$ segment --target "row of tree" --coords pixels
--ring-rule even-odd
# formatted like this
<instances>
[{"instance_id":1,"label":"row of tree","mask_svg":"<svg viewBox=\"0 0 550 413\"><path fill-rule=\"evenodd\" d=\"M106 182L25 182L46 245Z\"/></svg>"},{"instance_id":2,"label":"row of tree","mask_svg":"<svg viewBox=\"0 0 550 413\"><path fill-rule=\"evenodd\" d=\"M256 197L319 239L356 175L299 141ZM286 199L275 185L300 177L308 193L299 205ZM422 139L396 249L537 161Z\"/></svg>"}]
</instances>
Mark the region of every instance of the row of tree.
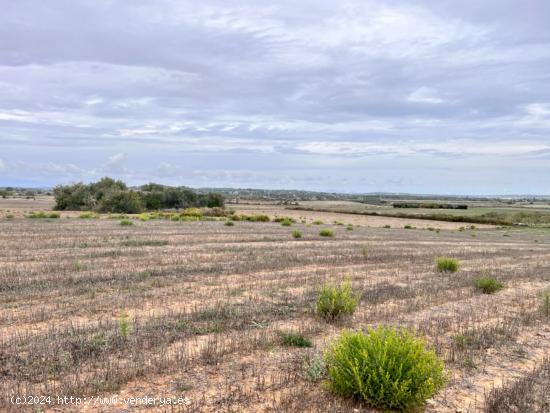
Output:
<instances>
[{"instance_id":1,"label":"row of tree","mask_svg":"<svg viewBox=\"0 0 550 413\"><path fill-rule=\"evenodd\" d=\"M135 189L129 189L125 183L105 176L97 182L88 184L80 183L69 185L60 185L54 188L54 194L56 203L55 210L92 210L100 212L131 213L138 213L147 210L174 209L197 207L224 207L224 198L220 193L211 192L204 194L200 194L188 188L166 186L153 183L147 184Z\"/></svg>"}]
</instances>

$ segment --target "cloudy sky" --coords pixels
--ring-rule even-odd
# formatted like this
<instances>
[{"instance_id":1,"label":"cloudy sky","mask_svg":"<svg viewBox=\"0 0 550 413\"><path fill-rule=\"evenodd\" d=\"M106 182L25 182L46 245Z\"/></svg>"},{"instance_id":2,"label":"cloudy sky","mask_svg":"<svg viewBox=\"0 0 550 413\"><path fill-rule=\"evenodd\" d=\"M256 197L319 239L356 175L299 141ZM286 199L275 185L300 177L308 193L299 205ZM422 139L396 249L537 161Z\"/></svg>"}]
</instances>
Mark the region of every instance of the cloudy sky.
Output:
<instances>
[{"instance_id":1,"label":"cloudy sky","mask_svg":"<svg viewBox=\"0 0 550 413\"><path fill-rule=\"evenodd\" d=\"M337 1L180 0L20 0L3 2L0 17L0 185L42 186L75 181L91 181L107 174L137 185L149 181L190 186L288 188L350 192L392 191L421 193L472 194L550 193L550 4L545 0Z\"/></svg>"}]
</instances>

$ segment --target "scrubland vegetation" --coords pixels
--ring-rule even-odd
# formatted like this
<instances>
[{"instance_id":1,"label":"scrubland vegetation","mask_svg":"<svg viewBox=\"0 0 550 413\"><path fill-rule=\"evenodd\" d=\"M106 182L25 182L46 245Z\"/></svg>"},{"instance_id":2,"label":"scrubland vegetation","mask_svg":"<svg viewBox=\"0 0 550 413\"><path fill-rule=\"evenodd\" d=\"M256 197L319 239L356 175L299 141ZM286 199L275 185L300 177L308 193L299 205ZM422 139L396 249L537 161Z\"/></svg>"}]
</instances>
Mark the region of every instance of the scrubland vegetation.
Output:
<instances>
[{"instance_id":1,"label":"scrubland vegetation","mask_svg":"<svg viewBox=\"0 0 550 413\"><path fill-rule=\"evenodd\" d=\"M84 396L149 395L189 398L190 405L149 411L192 412L244 411L310 412L347 411L368 412L375 408L404 410L505 412L509 411L541 412L547 406L550 382L547 356L550 352L550 233L544 229L444 229L440 231L404 230L405 220L388 230L382 222L376 228L361 224L348 231L346 214L337 219L322 215L287 216L282 208L277 216L223 209L190 206L179 211L104 214L97 212L56 213L61 218L27 219L28 213L0 219L0 394L71 394ZM1 397L0 412L37 411L13 405ZM60 411L80 411L73 406L55 406ZM311 223L325 221L322 228ZM320 235L327 229L333 236Z\"/></svg>"}]
</instances>

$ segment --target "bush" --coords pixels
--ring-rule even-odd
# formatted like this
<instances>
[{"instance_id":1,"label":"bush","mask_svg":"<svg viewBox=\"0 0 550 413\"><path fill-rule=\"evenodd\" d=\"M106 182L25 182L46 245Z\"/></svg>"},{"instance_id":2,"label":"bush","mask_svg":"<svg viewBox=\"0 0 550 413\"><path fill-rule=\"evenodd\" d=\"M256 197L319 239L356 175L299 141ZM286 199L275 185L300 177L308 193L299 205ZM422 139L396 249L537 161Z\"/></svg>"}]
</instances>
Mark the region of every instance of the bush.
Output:
<instances>
[{"instance_id":1,"label":"bush","mask_svg":"<svg viewBox=\"0 0 550 413\"><path fill-rule=\"evenodd\" d=\"M229 220L227 221L226 221L224 225L227 226L234 226L234 222L230 220Z\"/></svg>"},{"instance_id":2,"label":"bush","mask_svg":"<svg viewBox=\"0 0 550 413\"><path fill-rule=\"evenodd\" d=\"M302 233L298 230L294 230L292 233L293 238L297 239L302 238Z\"/></svg>"},{"instance_id":3,"label":"bush","mask_svg":"<svg viewBox=\"0 0 550 413\"><path fill-rule=\"evenodd\" d=\"M459 266L459 262L457 259L446 257L438 257L436 261L437 268L439 272L455 272L458 270Z\"/></svg>"},{"instance_id":4,"label":"bush","mask_svg":"<svg viewBox=\"0 0 550 413\"><path fill-rule=\"evenodd\" d=\"M479 277L474 280L474 287L480 291L485 294L491 294L496 292L504 288L505 286L503 283L492 277Z\"/></svg>"},{"instance_id":5,"label":"bush","mask_svg":"<svg viewBox=\"0 0 550 413\"><path fill-rule=\"evenodd\" d=\"M324 229L322 229L319 233L320 236L329 237L333 237L334 235L334 234L333 230L326 228Z\"/></svg>"},{"instance_id":6,"label":"bush","mask_svg":"<svg viewBox=\"0 0 550 413\"><path fill-rule=\"evenodd\" d=\"M312 342L299 333L291 332L282 333L282 337L281 337L283 345L287 346L300 347L311 347L313 346Z\"/></svg>"},{"instance_id":7,"label":"bush","mask_svg":"<svg viewBox=\"0 0 550 413\"><path fill-rule=\"evenodd\" d=\"M410 224L406 224L405 226L404 224L404 229L415 229L415 227Z\"/></svg>"},{"instance_id":8,"label":"bush","mask_svg":"<svg viewBox=\"0 0 550 413\"><path fill-rule=\"evenodd\" d=\"M320 220L316 220L311 223L314 225L322 225L323 223L324 222Z\"/></svg>"},{"instance_id":9,"label":"bush","mask_svg":"<svg viewBox=\"0 0 550 413\"><path fill-rule=\"evenodd\" d=\"M323 286L318 296L315 308L316 314L328 321L335 321L343 316L353 314L360 300L360 295L353 292L351 284L346 280L339 285L329 284L328 283Z\"/></svg>"},{"instance_id":10,"label":"bush","mask_svg":"<svg viewBox=\"0 0 550 413\"><path fill-rule=\"evenodd\" d=\"M444 386L446 379L443 362L438 358L433 350L427 349L425 341L406 330L399 330L389 327L379 327L365 332L345 332L330 346L325 355L330 387L335 393L363 400L376 408L401 410L402 411L418 408Z\"/></svg>"},{"instance_id":11,"label":"bush","mask_svg":"<svg viewBox=\"0 0 550 413\"><path fill-rule=\"evenodd\" d=\"M350 231L354 229L353 225L352 224L348 224L346 227L346 230Z\"/></svg>"},{"instance_id":12,"label":"bush","mask_svg":"<svg viewBox=\"0 0 550 413\"><path fill-rule=\"evenodd\" d=\"M290 226L292 225L292 221L288 219L285 219L281 221L281 225L284 226Z\"/></svg>"},{"instance_id":13,"label":"bush","mask_svg":"<svg viewBox=\"0 0 550 413\"><path fill-rule=\"evenodd\" d=\"M60 218L60 214L55 212L48 213L41 211L37 211L39 212L31 212L28 216L27 214L27 218L34 219L56 219Z\"/></svg>"},{"instance_id":14,"label":"bush","mask_svg":"<svg viewBox=\"0 0 550 413\"><path fill-rule=\"evenodd\" d=\"M88 212L84 212L79 215L79 218L82 219L95 219L99 218L99 215L89 211Z\"/></svg>"},{"instance_id":15,"label":"bush","mask_svg":"<svg viewBox=\"0 0 550 413\"><path fill-rule=\"evenodd\" d=\"M134 225L132 221L128 219L125 219L121 220L119 224L122 226L130 226Z\"/></svg>"},{"instance_id":16,"label":"bush","mask_svg":"<svg viewBox=\"0 0 550 413\"><path fill-rule=\"evenodd\" d=\"M550 291L545 291L543 294L543 311L546 317L550 317Z\"/></svg>"},{"instance_id":17,"label":"bush","mask_svg":"<svg viewBox=\"0 0 550 413\"><path fill-rule=\"evenodd\" d=\"M383 226L385 227L384 228L388 229L391 228L391 225L387 224Z\"/></svg>"}]
</instances>

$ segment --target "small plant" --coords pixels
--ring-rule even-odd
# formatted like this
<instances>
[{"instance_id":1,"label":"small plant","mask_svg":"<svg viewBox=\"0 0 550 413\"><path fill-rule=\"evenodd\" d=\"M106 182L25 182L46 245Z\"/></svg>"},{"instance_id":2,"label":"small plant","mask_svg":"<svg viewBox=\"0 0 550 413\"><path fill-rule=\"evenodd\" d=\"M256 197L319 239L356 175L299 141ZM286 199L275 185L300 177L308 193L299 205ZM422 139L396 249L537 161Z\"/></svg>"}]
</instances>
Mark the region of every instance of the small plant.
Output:
<instances>
[{"instance_id":1,"label":"small plant","mask_svg":"<svg viewBox=\"0 0 550 413\"><path fill-rule=\"evenodd\" d=\"M74 266L75 271L79 271L82 270L83 266L81 261L79 260L77 260L75 261L73 266Z\"/></svg>"},{"instance_id":2,"label":"small plant","mask_svg":"<svg viewBox=\"0 0 550 413\"><path fill-rule=\"evenodd\" d=\"M122 338L126 340L130 334L131 328L128 318L127 314L122 314L118 322L119 332Z\"/></svg>"},{"instance_id":3,"label":"small plant","mask_svg":"<svg viewBox=\"0 0 550 413\"><path fill-rule=\"evenodd\" d=\"M325 353L325 359L329 380L329 386L335 393L365 401L376 408L406 411L418 408L444 386L446 379L443 362L438 358L434 351L427 348L424 340L411 332L383 326L364 332L344 332Z\"/></svg>"},{"instance_id":4,"label":"small plant","mask_svg":"<svg viewBox=\"0 0 550 413\"><path fill-rule=\"evenodd\" d=\"M283 345L287 346L298 347L311 347L313 346L312 342L299 333L293 332L287 332L283 333L281 338Z\"/></svg>"},{"instance_id":5,"label":"small plant","mask_svg":"<svg viewBox=\"0 0 550 413\"><path fill-rule=\"evenodd\" d=\"M319 235L325 237L334 237L334 231L330 229L326 228L321 230L320 229Z\"/></svg>"},{"instance_id":6,"label":"small plant","mask_svg":"<svg viewBox=\"0 0 550 413\"><path fill-rule=\"evenodd\" d=\"M550 317L550 291L545 291L543 294L543 311L546 317Z\"/></svg>"},{"instance_id":7,"label":"small plant","mask_svg":"<svg viewBox=\"0 0 550 413\"><path fill-rule=\"evenodd\" d=\"M39 212L32 212L26 217L33 219L45 219L49 218L52 219L56 219L60 218L60 214L56 212L46 213L42 211L37 211Z\"/></svg>"},{"instance_id":8,"label":"small plant","mask_svg":"<svg viewBox=\"0 0 550 413\"><path fill-rule=\"evenodd\" d=\"M387 224L383 226L385 227L384 228L388 229L391 228L391 225Z\"/></svg>"},{"instance_id":9,"label":"small plant","mask_svg":"<svg viewBox=\"0 0 550 413\"><path fill-rule=\"evenodd\" d=\"M465 231L465 227L461 226L462 227L459 227L458 231L461 232Z\"/></svg>"},{"instance_id":10,"label":"small plant","mask_svg":"<svg viewBox=\"0 0 550 413\"><path fill-rule=\"evenodd\" d=\"M322 356L316 353L309 353L304 360L303 365L303 369L304 375L307 380L312 382L316 382L324 378L327 372L325 364Z\"/></svg>"},{"instance_id":11,"label":"small plant","mask_svg":"<svg viewBox=\"0 0 550 413\"><path fill-rule=\"evenodd\" d=\"M479 277L474 280L474 287L480 291L485 294L492 294L504 288L505 286L503 283L492 277Z\"/></svg>"},{"instance_id":12,"label":"small plant","mask_svg":"<svg viewBox=\"0 0 550 413\"><path fill-rule=\"evenodd\" d=\"M235 225L233 221L229 220L227 221L226 221L224 225L227 226L233 226Z\"/></svg>"},{"instance_id":13,"label":"small plant","mask_svg":"<svg viewBox=\"0 0 550 413\"><path fill-rule=\"evenodd\" d=\"M316 220L311 223L314 225L323 225L323 221L319 220Z\"/></svg>"},{"instance_id":14,"label":"small plant","mask_svg":"<svg viewBox=\"0 0 550 413\"><path fill-rule=\"evenodd\" d=\"M353 314L360 300L360 294L354 293L350 281L345 281L338 285L328 283L323 286L318 296L315 308L315 313L321 317L328 321L335 321L343 316Z\"/></svg>"},{"instance_id":15,"label":"small plant","mask_svg":"<svg viewBox=\"0 0 550 413\"><path fill-rule=\"evenodd\" d=\"M124 219L119 222L119 224L122 226L130 226L134 225L132 221L128 219Z\"/></svg>"},{"instance_id":16,"label":"small plant","mask_svg":"<svg viewBox=\"0 0 550 413\"><path fill-rule=\"evenodd\" d=\"M351 231L355 228L353 226L352 224L348 224L346 227L346 230Z\"/></svg>"},{"instance_id":17,"label":"small plant","mask_svg":"<svg viewBox=\"0 0 550 413\"><path fill-rule=\"evenodd\" d=\"M454 272L458 271L459 267L459 262L457 259L446 257L438 257L436 260L437 270L440 272Z\"/></svg>"},{"instance_id":18,"label":"small plant","mask_svg":"<svg viewBox=\"0 0 550 413\"><path fill-rule=\"evenodd\" d=\"M302 233L298 230L294 230L292 233L293 238L298 239L302 238Z\"/></svg>"},{"instance_id":19,"label":"small plant","mask_svg":"<svg viewBox=\"0 0 550 413\"><path fill-rule=\"evenodd\" d=\"M10 220L14 218L15 217L14 214L6 214L5 217L6 219Z\"/></svg>"},{"instance_id":20,"label":"small plant","mask_svg":"<svg viewBox=\"0 0 550 413\"><path fill-rule=\"evenodd\" d=\"M414 229L414 227L410 224L406 224L405 226L404 224L404 229Z\"/></svg>"},{"instance_id":21,"label":"small plant","mask_svg":"<svg viewBox=\"0 0 550 413\"><path fill-rule=\"evenodd\" d=\"M281 225L284 226L290 226L292 225L292 221L289 219L284 219L281 221Z\"/></svg>"},{"instance_id":22,"label":"small plant","mask_svg":"<svg viewBox=\"0 0 550 413\"><path fill-rule=\"evenodd\" d=\"M84 212L79 215L79 218L82 219L95 219L99 218L99 215L95 213L88 211L89 212Z\"/></svg>"}]
</instances>

